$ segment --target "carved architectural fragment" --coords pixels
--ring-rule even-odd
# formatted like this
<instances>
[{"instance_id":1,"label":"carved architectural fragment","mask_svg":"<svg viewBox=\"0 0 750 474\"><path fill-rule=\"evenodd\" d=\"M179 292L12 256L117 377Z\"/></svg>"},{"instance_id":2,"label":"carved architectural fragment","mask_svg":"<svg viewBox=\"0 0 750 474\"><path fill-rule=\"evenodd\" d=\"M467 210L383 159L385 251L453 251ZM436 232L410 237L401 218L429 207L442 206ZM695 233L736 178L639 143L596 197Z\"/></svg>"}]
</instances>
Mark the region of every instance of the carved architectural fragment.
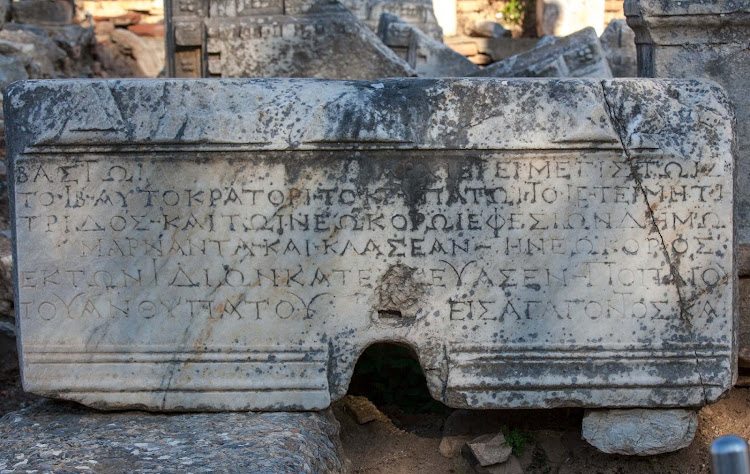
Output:
<instances>
[{"instance_id":1,"label":"carved architectural fragment","mask_svg":"<svg viewBox=\"0 0 750 474\"><path fill-rule=\"evenodd\" d=\"M379 40L375 34L336 0L166 0L167 26L167 66L171 77L303 77L349 79L376 79L382 77L402 77L415 75L409 66Z\"/></svg>"},{"instance_id":2,"label":"carved architectural fragment","mask_svg":"<svg viewBox=\"0 0 750 474\"><path fill-rule=\"evenodd\" d=\"M701 81L420 79L350 82L279 79L219 81L34 81L11 85L6 101L17 308L24 387L35 393L104 408L138 407L153 410L317 410L344 396L358 355L372 343L395 340L417 352L432 396L455 408L594 407L694 407L715 401L732 386L735 345L732 123L729 100L715 84Z\"/></svg>"}]
</instances>

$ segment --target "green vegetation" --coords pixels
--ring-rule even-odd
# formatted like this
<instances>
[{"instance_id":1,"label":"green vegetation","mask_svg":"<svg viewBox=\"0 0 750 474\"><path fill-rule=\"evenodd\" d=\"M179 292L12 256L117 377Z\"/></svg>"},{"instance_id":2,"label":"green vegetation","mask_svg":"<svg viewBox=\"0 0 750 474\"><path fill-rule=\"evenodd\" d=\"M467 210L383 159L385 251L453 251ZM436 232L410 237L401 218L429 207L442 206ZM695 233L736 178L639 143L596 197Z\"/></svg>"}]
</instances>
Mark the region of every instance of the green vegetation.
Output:
<instances>
[{"instance_id":1,"label":"green vegetation","mask_svg":"<svg viewBox=\"0 0 750 474\"><path fill-rule=\"evenodd\" d=\"M523 21L524 13L526 9L525 0L507 0L507 1L500 11L502 13L504 22L510 25L521 25Z\"/></svg>"},{"instance_id":2,"label":"green vegetation","mask_svg":"<svg viewBox=\"0 0 750 474\"><path fill-rule=\"evenodd\" d=\"M525 433L517 430L513 430L505 435L506 443L510 446L512 450L512 454L516 456L520 456L524 451L528 443L533 443L536 439L533 433Z\"/></svg>"}]
</instances>

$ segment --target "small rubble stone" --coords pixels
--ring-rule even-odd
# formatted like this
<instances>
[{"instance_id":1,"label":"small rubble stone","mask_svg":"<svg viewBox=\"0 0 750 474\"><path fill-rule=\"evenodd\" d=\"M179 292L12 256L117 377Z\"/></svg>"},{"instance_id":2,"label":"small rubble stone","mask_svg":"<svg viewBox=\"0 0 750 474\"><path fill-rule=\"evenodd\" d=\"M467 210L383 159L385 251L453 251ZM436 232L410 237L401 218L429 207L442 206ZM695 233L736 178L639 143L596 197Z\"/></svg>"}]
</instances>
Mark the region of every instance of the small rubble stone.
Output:
<instances>
[{"instance_id":1,"label":"small rubble stone","mask_svg":"<svg viewBox=\"0 0 750 474\"><path fill-rule=\"evenodd\" d=\"M459 77L468 75L478 70L478 67L465 57L444 44L432 39L417 28L391 14L381 14L378 35L382 41L402 57L419 76L428 77Z\"/></svg>"},{"instance_id":2,"label":"small rubble stone","mask_svg":"<svg viewBox=\"0 0 750 474\"><path fill-rule=\"evenodd\" d=\"M693 440L698 422L697 413L691 410L677 409L639 409L617 410L587 410L584 416L582 426L582 435L585 440L604 453L646 456L671 452L687 447Z\"/></svg>"},{"instance_id":3,"label":"small rubble stone","mask_svg":"<svg viewBox=\"0 0 750 474\"><path fill-rule=\"evenodd\" d=\"M611 21L600 38L601 46L604 52L614 77L637 77L637 51L635 41L635 34L623 19L616 19Z\"/></svg>"},{"instance_id":4,"label":"small rubble stone","mask_svg":"<svg viewBox=\"0 0 750 474\"><path fill-rule=\"evenodd\" d=\"M339 438L339 425L330 411L299 413L228 413L159 415L143 412L104 413L82 408L74 404L44 401L22 410L9 413L0 419L0 472L23 466L24 471L69 472L80 471L79 465L98 472L207 472L344 473L343 453Z\"/></svg>"},{"instance_id":5,"label":"small rubble stone","mask_svg":"<svg viewBox=\"0 0 750 474\"><path fill-rule=\"evenodd\" d=\"M490 38L499 38L511 36L510 30L506 30L500 23L481 19L477 19L471 27L471 36Z\"/></svg>"},{"instance_id":6,"label":"small rubble stone","mask_svg":"<svg viewBox=\"0 0 750 474\"><path fill-rule=\"evenodd\" d=\"M502 421L499 415L485 412L481 412L469 410L454 410L445 421L443 428L443 435L439 447L439 451L444 457L451 458L458 456L462 448L465 444L481 435L491 434Z\"/></svg>"},{"instance_id":7,"label":"small rubble stone","mask_svg":"<svg viewBox=\"0 0 750 474\"><path fill-rule=\"evenodd\" d=\"M506 462L512 452L512 448L507 444L504 435L501 433L484 435L477 438L467 444L468 449L480 465L484 467Z\"/></svg>"},{"instance_id":8,"label":"small rubble stone","mask_svg":"<svg viewBox=\"0 0 750 474\"><path fill-rule=\"evenodd\" d=\"M472 76L512 77L584 77L611 78L612 74L594 28L586 28L565 38L552 38L540 40L536 47L528 51L495 63L474 74Z\"/></svg>"},{"instance_id":9,"label":"small rubble stone","mask_svg":"<svg viewBox=\"0 0 750 474\"><path fill-rule=\"evenodd\" d=\"M344 398L343 403L345 411L360 425L366 424L383 418L384 416L372 402L365 397L361 396L353 396L349 395Z\"/></svg>"}]
</instances>

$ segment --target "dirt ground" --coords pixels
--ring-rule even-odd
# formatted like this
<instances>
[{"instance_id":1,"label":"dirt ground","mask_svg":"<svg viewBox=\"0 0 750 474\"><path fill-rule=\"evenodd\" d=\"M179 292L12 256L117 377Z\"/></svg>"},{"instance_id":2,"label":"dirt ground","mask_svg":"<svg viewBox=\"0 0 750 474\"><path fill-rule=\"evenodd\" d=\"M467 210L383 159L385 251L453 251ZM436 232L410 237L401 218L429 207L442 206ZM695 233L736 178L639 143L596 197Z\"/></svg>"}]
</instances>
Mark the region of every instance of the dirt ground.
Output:
<instances>
[{"instance_id":1,"label":"dirt ground","mask_svg":"<svg viewBox=\"0 0 750 474\"><path fill-rule=\"evenodd\" d=\"M533 436L536 440L529 443L518 458L527 473L552 474L627 474L710 473L709 448L712 441L721 435L736 434L746 439L750 438L750 390L746 388L734 388L726 398L715 404L702 409L699 414L699 425L695 439L689 447L674 453L648 457L633 457L602 454L581 439L580 425L583 414L581 410L561 410L497 411L487 414L487 419L498 420L496 430L516 430ZM441 474L445 473L468 474L473 472L468 462L462 458L446 459L438 451L442 433L442 425L447 415L423 415L405 416L383 409L395 422L388 420L359 425L337 404L333 407L342 427L341 437L353 473L411 474L416 473Z\"/></svg>"},{"instance_id":2,"label":"dirt ground","mask_svg":"<svg viewBox=\"0 0 750 474\"><path fill-rule=\"evenodd\" d=\"M513 411L509 410L489 412L486 418L497 424L496 429L515 430L534 437L518 457L527 473L554 474L629 474L710 473L708 452L710 444L717 436L735 434L750 439L750 390L746 388L734 388L726 398L716 404L703 408L699 414L699 425L695 440L688 448L675 453L643 458L606 455L600 453L580 439L580 424L583 411L574 409ZM450 412L439 414L407 415L392 407L382 407L386 418L359 426L338 403L333 408L341 424L341 439L353 473L412 474L418 473L439 474L447 473L468 474L473 472L468 462L459 456L453 459L444 458L438 451L444 422ZM33 402L37 397L24 393L20 384L15 344L11 338L0 333L0 415L19 409Z\"/></svg>"}]
</instances>

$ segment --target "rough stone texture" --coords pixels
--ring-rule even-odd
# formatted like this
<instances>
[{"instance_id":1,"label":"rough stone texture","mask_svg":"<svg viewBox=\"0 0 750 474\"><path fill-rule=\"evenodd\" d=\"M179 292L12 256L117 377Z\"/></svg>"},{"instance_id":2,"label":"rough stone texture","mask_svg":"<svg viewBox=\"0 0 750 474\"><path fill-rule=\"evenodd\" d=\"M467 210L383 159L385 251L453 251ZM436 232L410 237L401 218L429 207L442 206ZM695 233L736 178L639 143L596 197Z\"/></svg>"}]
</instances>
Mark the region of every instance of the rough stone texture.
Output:
<instances>
[{"instance_id":1,"label":"rough stone texture","mask_svg":"<svg viewBox=\"0 0 750 474\"><path fill-rule=\"evenodd\" d=\"M707 2L667 2L626 0L624 7L628 23L635 32L638 55L639 77L702 77L717 81L726 91L734 105L737 122L737 164L736 209L738 243L741 248L750 246L750 92L750 15L750 3L746 1L718 0ZM750 260L739 263L739 269L750 269ZM750 251L739 252L739 257L750 258Z\"/></svg>"},{"instance_id":2,"label":"rough stone texture","mask_svg":"<svg viewBox=\"0 0 750 474\"><path fill-rule=\"evenodd\" d=\"M20 335L24 386L31 392L105 408L140 407L156 410L291 410L323 408L344 395L359 353L374 342L395 341L410 346L419 357L432 396L455 408L592 407L696 407L716 400L732 386L736 353L732 178L733 119L729 100L715 83L695 81L591 80L405 79L374 82L269 79L219 81L29 81L10 86L5 101Z\"/></svg>"},{"instance_id":3,"label":"rough stone texture","mask_svg":"<svg viewBox=\"0 0 750 474\"><path fill-rule=\"evenodd\" d=\"M88 77L92 72L94 37L93 30L75 25L40 27L14 23L8 23L0 32L0 55L17 59L23 63L29 78L39 79L71 77Z\"/></svg>"},{"instance_id":4,"label":"rough stone texture","mask_svg":"<svg viewBox=\"0 0 750 474\"><path fill-rule=\"evenodd\" d=\"M468 449L480 465L484 467L505 462L510 457L512 450L510 446L506 443L504 435L501 433L484 435L467 443Z\"/></svg>"},{"instance_id":5,"label":"rough stone texture","mask_svg":"<svg viewBox=\"0 0 750 474\"><path fill-rule=\"evenodd\" d=\"M604 52L614 77L638 77L637 64L637 52L635 42L635 34L623 19L616 19L611 21L600 38L601 46Z\"/></svg>"},{"instance_id":6,"label":"rough stone texture","mask_svg":"<svg viewBox=\"0 0 750 474\"><path fill-rule=\"evenodd\" d=\"M380 25L378 29L378 35L382 41L397 53L419 76L430 77L457 77L466 76L480 69L465 57L444 44L432 39L415 27L395 16L390 14L383 14L380 18Z\"/></svg>"},{"instance_id":7,"label":"rough stone texture","mask_svg":"<svg viewBox=\"0 0 750 474\"><path fill-rule=\"evenodd\" d=\"M22 26L10 23L0 33L0 38L3 42L3 53L8 57L15 58L21 61L27 70L29 76L35 78L57 78L64 77L64 64L66 53L39 28Z\"/></svg>"},{"instance_id":8,"label":"rough stone texture","mask_svg":"<svg viewBox=\"0 0 750 474\"><path fill-rule=\"evenodd\" d=\"M226 0L211 0L207 2L192 0L167 0L167 74L172 77L304 77L346 79L376 79L382 77L402 77L415 75L414 71L348 10L336 0L275 0L259 8L252 2L238 2Z\"/></svg>"},{"instance_id":9,"label":"rough stone texture","mask_svg":"<svg viewBox=\"0 0 750 474\"><path fill-rule=\"evenodd\" d=\"M477 76L508 77L584 77L611 78L612 74L597 36L593 28L587 28L564 38L549 38L539 42L536 47L528 51L495 63L472 75Z\"/></svg>"},{"instance_id":10,"label":"rough stone texture","mask_svg":"<svg viewBox=\"0 0 750 474\"><path fill-rule=\"evenodd\" d=\"M646 456L675 451L688 446L694 438L698 423L697 413L690 410L659 410L631 409L629 410L593 410L585 412L582 429L582 435L585 440L604 453Z\"/></svg>"},{"instance_id":11,"label":"rough stone texture","mask_svg":"<svg viewBox=\"0 0 750 474\"><path fill-rule=\"evenodd\" d=\"M354 13L356 17L374 31L378 30L381 14L388 14L394 15L417 28L435 41L442 42L443 38L442 29L438 23L435 14L432 0L342 0L343 4Z\"/></svg>"},{"instance_id":12,"label":"rough stone texture","mask_svg":"<svg viewBox=\"0 0 750 474\"><path fill-rule=\"evenodd\" d=\"M605 0L536 0L537 35L541 37L549 35L556 36L566 36L588 27L593 27L598 35L602 34L604 28Z\"/></svg>"},{"instance_id":13,"label":"rough stone texture","mask_svg":"<svg viewBox=\"0 0 750 474\"><path fill-rule=\"evenodd\" d=\"M339 425L331 413L230 413L159 415L143 412L102 413L59 402L43 402L0 418L0 472L150 472L173 473L243 472L262 473L344 473L339 436Z\"/></svg>"},{"instance_id":14,"label":"rough stone texture","mask_svg":"<svg viewBox=\"0 0 750 474\"><path fill-rule=\"evenodd\" d=\"M12 2L11 13L13 20L18 23L41 25L67 25L72 23L74 12L73 2L66 0L17 0Z\"/></svg>"}]
</instances>

